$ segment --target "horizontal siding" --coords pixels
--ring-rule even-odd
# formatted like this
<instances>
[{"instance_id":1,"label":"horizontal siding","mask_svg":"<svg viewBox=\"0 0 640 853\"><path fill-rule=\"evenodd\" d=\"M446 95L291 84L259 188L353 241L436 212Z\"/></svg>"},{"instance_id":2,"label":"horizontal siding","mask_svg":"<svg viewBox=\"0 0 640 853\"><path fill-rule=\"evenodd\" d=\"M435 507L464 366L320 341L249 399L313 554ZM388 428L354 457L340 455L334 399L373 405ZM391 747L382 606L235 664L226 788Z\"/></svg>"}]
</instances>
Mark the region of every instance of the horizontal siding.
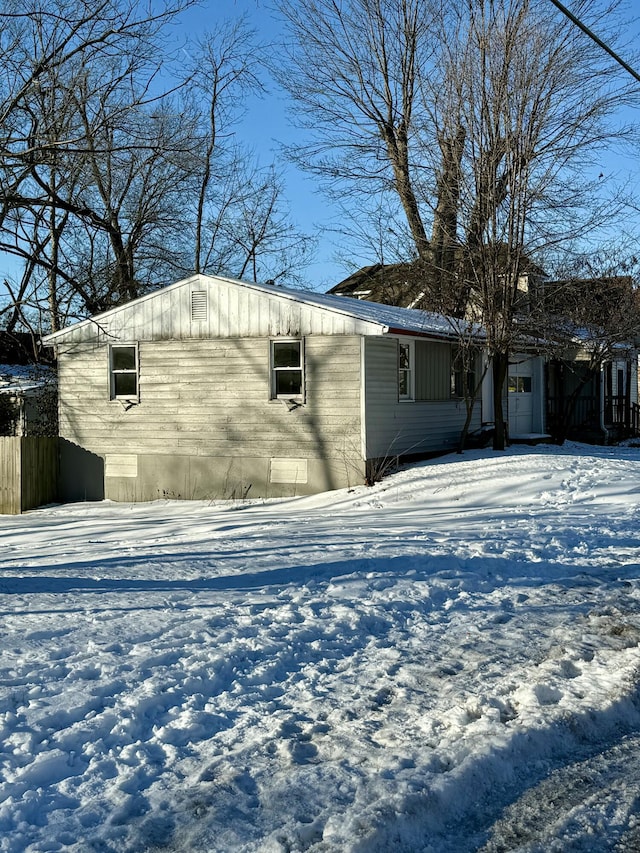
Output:
<instances>
[{"instance_id":1,"label":"horizontal siding","mask_svg":"<svg viewBox=\"0 0 640 853\"><path fill-rule=\"evenodd\" d=\"M360 448L360 340L357 336L305 339L306 404L289 412L284 402L269 400L269 339L217 340L140 342L140 403L126 410L119 402L108 400L108 346L95 344L78 345L60 355L59 368L60 406L60 433L64 438L99 455L114 453L149 453L249 457L294 456L340 459Z\"/></svg>"},{"instance_id":2,"label":"horizontal siding","mask_svg":"<svg viewBox=\"0 0 640 853\"><path fill-rule=\"evenodd\" d=\"M415 348L415 396L418 401L448 401L450 394L451 345L433 342L416 341Z\"/></svg>"},{"instance_id":3,"label":"horizontal siding","mask_svg":"<svg viewBox=\"0 0 640 853\"><path fill-rule=\"evenodd\" d=\"M466 417L465 401L455 400L424 402L399 402L397 396L397 349L395 340L375 337L367 339L365 348L366 450L367 460L390 455L416 454L456 448ZM481 423L481 406L479 400L475 407L471 430L478 428ZM448 343L439 345L448 348ZM444 354L441 363L445 363Z\"/></svg>"}]
</instances>

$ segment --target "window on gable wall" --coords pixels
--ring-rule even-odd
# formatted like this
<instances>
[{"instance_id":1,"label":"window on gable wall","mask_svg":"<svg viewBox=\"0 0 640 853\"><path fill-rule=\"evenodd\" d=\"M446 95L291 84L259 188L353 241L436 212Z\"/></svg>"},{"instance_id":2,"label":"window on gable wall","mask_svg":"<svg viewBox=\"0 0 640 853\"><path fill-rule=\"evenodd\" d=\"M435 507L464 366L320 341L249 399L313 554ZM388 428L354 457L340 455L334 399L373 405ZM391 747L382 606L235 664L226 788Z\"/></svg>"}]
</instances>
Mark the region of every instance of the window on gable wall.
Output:
<instances>
[{"instance_id":1,"label":"window on gable wall","mask_svg":"<svg viewBox=\"0 0 640 853\"><path fill-rule=\"evenodd\" d=\"M302 340L271 340L271 399L289 399L300 400L304 399L304 349Z\"/></svg>"},{"instance_id":2,"label":"window on gable wall","mask_svg":"<svg viewBox=\"0 0 640 853\"><path fill-rule=\"evenodd\" d=\"M125 399L129 400L138 398L138 388L139 384L138 353L137 345L111 345L109 351L110 387L110 400Z\"/></svg>"}]
</instances>

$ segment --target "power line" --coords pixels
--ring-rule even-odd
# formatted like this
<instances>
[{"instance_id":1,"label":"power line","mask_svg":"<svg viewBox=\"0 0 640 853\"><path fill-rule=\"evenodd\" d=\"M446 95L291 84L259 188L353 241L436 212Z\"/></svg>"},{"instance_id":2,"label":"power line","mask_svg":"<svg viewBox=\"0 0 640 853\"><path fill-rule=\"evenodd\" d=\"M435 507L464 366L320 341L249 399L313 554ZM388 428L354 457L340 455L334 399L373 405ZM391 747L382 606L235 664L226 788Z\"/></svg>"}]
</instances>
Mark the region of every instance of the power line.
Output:
<instances>
[{"instance_id":1,"label":"power line","mask_svg":"<svg viewBox=\"0 0 640 853\"><path fill-rule=\"evenodd\" d=\"M611 48L604 42L558 0L551 0L551 2L590 38L603 49L620 65L640 83L640 75L631 67Z\"/></svg>"}]
</instances>

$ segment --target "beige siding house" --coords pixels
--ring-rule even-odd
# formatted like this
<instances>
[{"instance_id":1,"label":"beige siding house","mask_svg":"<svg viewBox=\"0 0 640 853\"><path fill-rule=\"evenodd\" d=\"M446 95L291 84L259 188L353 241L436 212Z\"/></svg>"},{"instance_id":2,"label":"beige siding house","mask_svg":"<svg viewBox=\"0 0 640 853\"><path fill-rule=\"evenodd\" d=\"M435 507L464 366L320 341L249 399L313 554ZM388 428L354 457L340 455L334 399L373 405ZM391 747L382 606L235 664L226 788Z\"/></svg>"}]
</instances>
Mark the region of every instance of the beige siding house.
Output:
<instances>
[{"instance_id":1,"label":"beige siding house","mask_svg":"<svg viewBox=\"0 0 640 853\"><path fill-rule=\"evenodd\" d=\"M46 337L44 344L55 347L58 364L62 491L63 499L155 500L160 498L219 499L292 496L364 483L377 460L448 450L456 445L465 417L465 402L456 396L452 364L456 336L448 319L424 312L202 275L196 275ZM481 426L479 402L471 429Z\"/></svg>"}]
</instances>

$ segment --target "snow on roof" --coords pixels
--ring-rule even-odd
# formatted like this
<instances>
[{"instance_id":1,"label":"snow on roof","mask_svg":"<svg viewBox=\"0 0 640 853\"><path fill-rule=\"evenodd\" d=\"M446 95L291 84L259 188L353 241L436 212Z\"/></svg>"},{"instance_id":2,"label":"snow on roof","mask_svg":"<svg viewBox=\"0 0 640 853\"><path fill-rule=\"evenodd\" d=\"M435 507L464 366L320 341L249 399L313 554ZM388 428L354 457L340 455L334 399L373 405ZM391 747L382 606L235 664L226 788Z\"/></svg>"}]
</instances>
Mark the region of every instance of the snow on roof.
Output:
<instances>
[{"instance_id":1,"label":"snow on roof","mask_svg":"<svg viewBox=\"0 0 640 853\"><path fill-rule=\"evenodd\" d=\"M464 321L438 314L417 309L404 308L342 296L251 284L250 286L283 295L296 301L345 314L367 322L372 322L387 327L390 332L414 333L453 337L457 337L465 326Z\"/></svg>"},{"instance_id":2,"label":"snow on roof","mask_svg":"<svg viewBox=\"0 0 640 853\"><path fill-rule=\"evenodd\" d=\"M223 282L242 288L253 290L273 296L348 316L355 319L381 326L385 332L455 338L464 332L472 331L480 337L481 331L477 325L472 330L465 321L417 309L404 308L329 294L283 288L279 286L246 282L221 276L196 275L172 284L95 316L104 319L133 305L153 299L166 290L180 287L197 279L204 283ZM90 323L95 319L90 317L43 338L44 344L52 344L73 329Z\"/></svg>"},{"instance_id":3,"label":"snow on roof","mask_svg":"<svg viewBox=\"0 0 640 853\"><path fill-rule=\"evenodd\" d=\"M21 393L51 385L56 381L55 371L49 366L38 364L23 365L9 364L0 364L0 393L12 394Z\"/></svg>"}]
</instances>

